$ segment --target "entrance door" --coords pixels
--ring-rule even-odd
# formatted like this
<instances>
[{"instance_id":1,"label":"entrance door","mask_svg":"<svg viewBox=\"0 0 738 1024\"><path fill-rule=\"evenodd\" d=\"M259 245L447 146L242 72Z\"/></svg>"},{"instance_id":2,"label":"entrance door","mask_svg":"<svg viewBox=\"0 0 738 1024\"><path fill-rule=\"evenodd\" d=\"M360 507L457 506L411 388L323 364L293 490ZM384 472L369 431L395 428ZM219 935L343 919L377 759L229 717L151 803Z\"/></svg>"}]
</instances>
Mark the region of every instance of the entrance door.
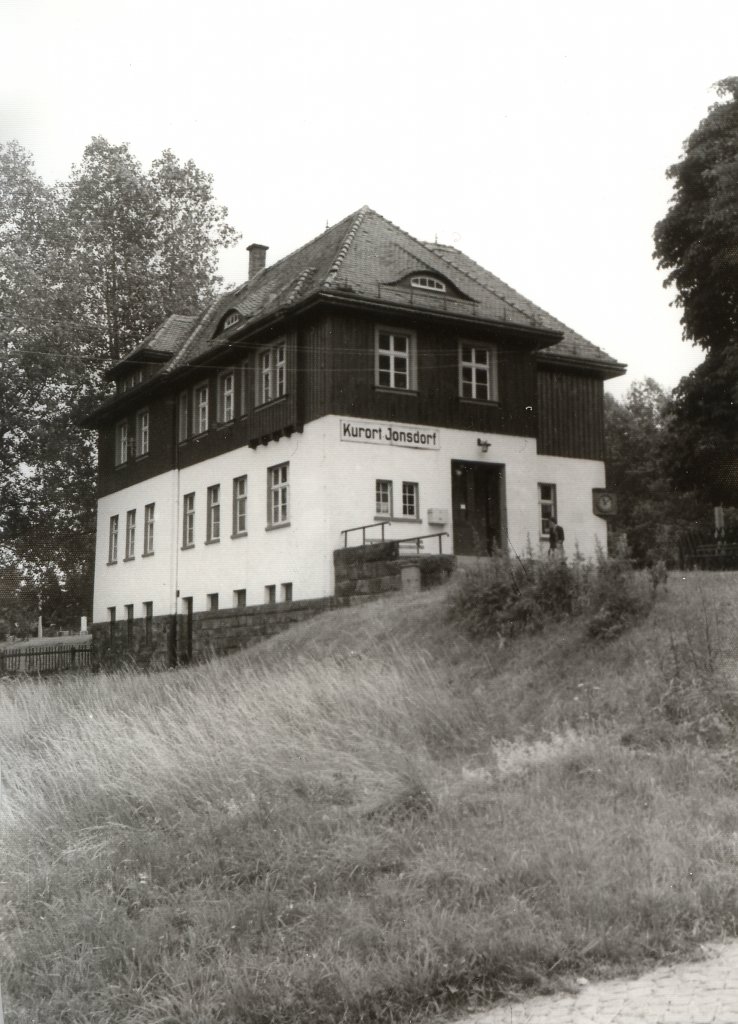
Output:
<instances>
[{"instance_id":1,"label":"entrance door","mask_svg":"<svg viewBox=\"0 0 738 1024\"><path fill-rule=\"evenodd\" d=\"M490 555L495 547L501 546L502 504L502 466L476 462L451 461L452 481L452 504L454 553L462 555Z\"/></svg>"}]
</instances>

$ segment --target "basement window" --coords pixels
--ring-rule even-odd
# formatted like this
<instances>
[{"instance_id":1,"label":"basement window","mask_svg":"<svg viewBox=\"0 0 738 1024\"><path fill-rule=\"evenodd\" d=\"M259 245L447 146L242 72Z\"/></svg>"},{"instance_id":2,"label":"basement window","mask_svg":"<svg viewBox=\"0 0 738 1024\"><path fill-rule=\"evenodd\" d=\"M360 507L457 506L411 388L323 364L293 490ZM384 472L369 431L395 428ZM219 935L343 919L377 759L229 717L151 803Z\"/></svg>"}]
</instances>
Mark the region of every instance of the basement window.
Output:
<instances>
[{"instance_id":1,"label":"basement window","mask_svg":"<svg viewBox=\"0 0 738 1024\"><path fill-rule=\"evenodd\" d=\"M282 601L287 603L292 602L293 598L293 584L290 582L282 584Z\"/></svg>"},{"instance_id":2,"label":"basement window","mask_svg":"<svg viewBox=\"0 0 738 1024\"><path fill-rule=\"evenodd\" d=\"M207 611L214 611L218 610L219 606L219 593L212 593L207 595Z\"/></svg>"}]
</instances>

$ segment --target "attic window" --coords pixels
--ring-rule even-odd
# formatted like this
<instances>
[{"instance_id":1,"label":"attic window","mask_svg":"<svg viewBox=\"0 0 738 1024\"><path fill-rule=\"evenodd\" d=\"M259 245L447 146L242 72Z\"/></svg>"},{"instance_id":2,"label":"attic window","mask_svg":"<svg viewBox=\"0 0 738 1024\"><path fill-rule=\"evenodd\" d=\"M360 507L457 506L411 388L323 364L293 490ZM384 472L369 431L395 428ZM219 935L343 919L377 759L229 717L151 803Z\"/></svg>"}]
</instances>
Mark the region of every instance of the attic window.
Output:
<instances>
[{"instance_id":1,"label":"attic window","mask_svg":"<svg viewBox=\"0 0 738 1024\"><path fill-rule=\"evenodd\" d=\"M225 318L223 325L223 329L226 330L238 322L240 318L239 312L230 312Z\"/></svg>"},{"instance_id":2,"label":"attic window","mask_svg":"<svg viewBox=\"0 0 738 1024\"><path fill-rule=\"evenodd\" d=\"M442 292L446 292L446 287L445 283L437 278L424 275L417 275L412 277L410 283L412 287L431 291Z\"/></svg>"}]
</instances>

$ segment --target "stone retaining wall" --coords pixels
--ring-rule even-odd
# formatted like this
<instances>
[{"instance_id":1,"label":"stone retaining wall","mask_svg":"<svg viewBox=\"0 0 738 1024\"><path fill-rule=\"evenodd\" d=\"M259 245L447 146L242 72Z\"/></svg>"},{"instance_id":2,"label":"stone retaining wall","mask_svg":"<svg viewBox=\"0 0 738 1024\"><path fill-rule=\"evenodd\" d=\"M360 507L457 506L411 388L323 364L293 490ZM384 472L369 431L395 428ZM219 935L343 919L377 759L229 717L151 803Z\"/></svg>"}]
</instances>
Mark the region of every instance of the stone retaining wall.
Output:
<instances>
[{"instance_id":1,"label":"stone retaining wall","mask_svg":"<svg viewBox=\"0 0 738 1024\"><path fill-rule=\"evenodd\" d=\"M334 608L372 600L386 594L402 590L416 590L444 582L453 570L454 558L449 555L400 556L398 541L334 551L335 597L199 612L192 615L191 642L188 637L188 621L185 615L156 616L147 624L145 619L121 620L114 624L98 623L92 625L93 661L98 667L134 667L146 670L155 670L203 660L213 655L225 654L250 645L282 631L293 624Z\"/></svg>"},{"instance_id":2,"label":"stone retaining wall","mask_svg":"<svg viewBox=\"0 0 738 1024\"><path fill-rule=\"evenodd\" d=\"M334 551L335 593L337 598L350 599L362 598L367 599L395 591L421 589L440 584L448 579L454 567L454 555L400 555L400 541L385 541L361 547L350 547Z\"/></svg>"}]
</instances>

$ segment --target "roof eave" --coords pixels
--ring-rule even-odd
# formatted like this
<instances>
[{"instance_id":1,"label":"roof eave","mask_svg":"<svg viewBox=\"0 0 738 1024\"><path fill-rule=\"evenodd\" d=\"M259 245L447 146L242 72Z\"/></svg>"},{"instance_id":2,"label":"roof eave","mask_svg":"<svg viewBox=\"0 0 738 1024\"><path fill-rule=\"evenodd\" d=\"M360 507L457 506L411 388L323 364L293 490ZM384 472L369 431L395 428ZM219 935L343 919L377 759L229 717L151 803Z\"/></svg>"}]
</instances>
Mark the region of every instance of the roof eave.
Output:
<instances>
[{"instance_id":1,"label":"roof eave","mask_svg":"<svg viewBox=\"0 0 738 1024\"><path fill-rule=\"evenodd\" d=\"M627 371L627 365L615 362L605 362L594 359L589 359L561 354L544 350L538 358L538 362L553 367L566 368L598 375L604 380L615 378L624 375Z\"/></svg>"}]
</instances>

